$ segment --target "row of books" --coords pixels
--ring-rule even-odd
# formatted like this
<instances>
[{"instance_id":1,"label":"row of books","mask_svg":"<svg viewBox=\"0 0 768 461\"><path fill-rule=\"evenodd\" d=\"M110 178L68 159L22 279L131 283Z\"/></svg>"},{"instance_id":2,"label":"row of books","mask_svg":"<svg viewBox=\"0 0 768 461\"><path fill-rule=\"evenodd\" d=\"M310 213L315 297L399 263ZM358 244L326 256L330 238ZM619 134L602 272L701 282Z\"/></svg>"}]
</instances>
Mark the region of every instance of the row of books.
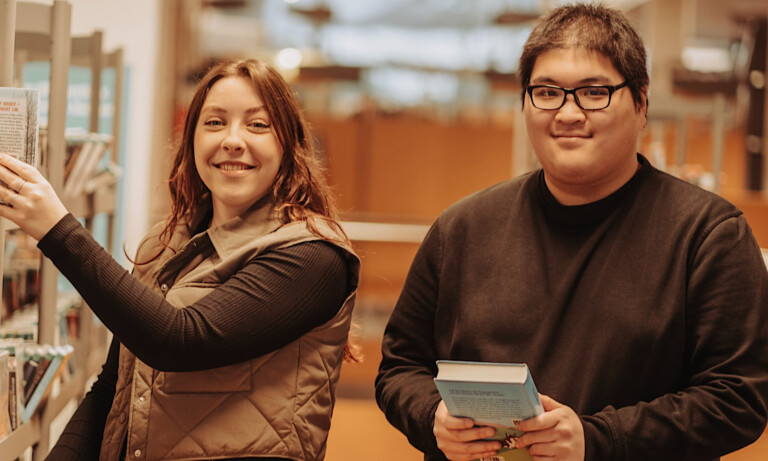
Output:
<instances>
[{"instance_id":1,"label":"row of books","mask_svg":"<svg viewBox=\"0 0 768 461\"><path fill-rule=\"evenodd\" d=\"M57 303L57 315L59 327L54 337L55 344L71 344L80 337L80 316L85 303L76 291L59 292ZM18 311L12 316L5 318L0 323L0 339L22 339L28 341L37 341L38 324L39 314L37 305L30 305Z\"/></svg>"},{"instance_id":2,"label":"row of books","mask_svg":"<svg viewBox=\"0 0 768 461\"><path fill-rule=\"evenodd\" d=\"M94 133L88 133L81 130L69 130L66 134L67 147L66 152L64 175L64 184L62 194L63 198L70 198L85 194L92 193L100 187L115 184L120 174L119 168L108 160L104 154L111 145L112 139L110 135Z\"/></svg>"},{"instance_id":3,"label":"row of books","mask_svg":"<svg viewBox=\"0 0 768 461\"><path fill-rule=\"evenodd\" d=\"M37 341L38 325L38 314L36 306L30 306L19 311L15 312L13 316L4 320L0 326L0 339L21 339L27 341Z\"/></svg>"},{"instance_id":4,"label":"row of books","mask_svg":"<svg viewBox=\"0 0 768 461\"><path fill-rule=\"evenodd\" d=\"M32 418L49 396L54 385L64 372L69 373L67 364L75 349L71 345L59 346L41 345L21 339L0 339L0 438L4 437Z\"/></svg>"}]
</instances>

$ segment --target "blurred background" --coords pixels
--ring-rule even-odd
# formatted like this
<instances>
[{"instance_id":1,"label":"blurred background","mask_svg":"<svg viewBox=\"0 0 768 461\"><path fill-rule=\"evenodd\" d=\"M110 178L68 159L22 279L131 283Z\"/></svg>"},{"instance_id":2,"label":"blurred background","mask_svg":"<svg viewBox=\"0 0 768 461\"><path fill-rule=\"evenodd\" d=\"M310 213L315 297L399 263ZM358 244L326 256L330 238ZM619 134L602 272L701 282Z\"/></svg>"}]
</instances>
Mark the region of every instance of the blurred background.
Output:
<instances>
[{"instance_id":1,"label":"blurred background","mask_svg":"<svg viewBox=\"0 0 768 461\"><path fill-rule=\"evenodd\" d=\"M428 227L444 208L465 195L538 167L525 135L516 62L534 21L544 12L565 2L550 0L115 0L72 0L72 35L102 32L104 50L121 49L124 75L119 88L104 91L120 92L120 143L116 160L123 172L118 182L114 232L118 259L132 253L145 229L165 214L169 201L166 185L171 152L197 79L218 59L253 57L269 60L283 72L301 99L337 196L346 227L363 259L363 273L356 310L354 338L365 356L364 363L344 365L328 448L329 460L418 460L422 456L384 420L373 399L373 382L380 358L380 338L415 252ZM616 0L603 2L628 13L647 45L651 78L648 123L638 148L655 166L726 197L744 211L762 248L768 247L768 136L768 101L765 90L768 0ZM729 457L728 461L768 459L768 442L762 441ZM34 85L35 72L25 70L22 84ZM69 106L68 118L77 110Z\"/></svg>"}]
</instances>

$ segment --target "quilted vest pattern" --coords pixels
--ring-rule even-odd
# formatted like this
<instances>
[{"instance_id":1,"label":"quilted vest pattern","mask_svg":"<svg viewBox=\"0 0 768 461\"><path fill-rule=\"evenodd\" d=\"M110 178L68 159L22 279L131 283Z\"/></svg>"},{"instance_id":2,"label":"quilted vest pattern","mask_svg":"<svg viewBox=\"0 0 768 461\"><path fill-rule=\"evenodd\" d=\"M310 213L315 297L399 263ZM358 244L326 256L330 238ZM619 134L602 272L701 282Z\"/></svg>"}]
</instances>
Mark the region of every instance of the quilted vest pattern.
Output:
<instances>
[{"instance_id":1,"label":"quilted vest pattern","mask_svg":"<svg viewBox=\"0 0 768 461\"><path fill-rule=\"evenodd\" d=\"M106 423L100 458L104 461L117 460L127 433L126 461L221 459L249 456L274 456L303 461L323 460L339 376L358 282L359 260L351 248L335 240L337 233L318 219L318 227L327 240L345 250L350 263L352 291L335 317L285 347L249 361L215 369L196 372L162 372L151 368L121 345L116 395ZM182 308L211 292L251 259L262 252L322 238L308 230L303 221L281 225L273 216L273 204L266 204L194 237L189 233L195 226L179 226L160 256L149 264L135 266L134 275L177 307ZM138 261L161 250L157 227L140 246Z\"/></svg>"}]
</instances>

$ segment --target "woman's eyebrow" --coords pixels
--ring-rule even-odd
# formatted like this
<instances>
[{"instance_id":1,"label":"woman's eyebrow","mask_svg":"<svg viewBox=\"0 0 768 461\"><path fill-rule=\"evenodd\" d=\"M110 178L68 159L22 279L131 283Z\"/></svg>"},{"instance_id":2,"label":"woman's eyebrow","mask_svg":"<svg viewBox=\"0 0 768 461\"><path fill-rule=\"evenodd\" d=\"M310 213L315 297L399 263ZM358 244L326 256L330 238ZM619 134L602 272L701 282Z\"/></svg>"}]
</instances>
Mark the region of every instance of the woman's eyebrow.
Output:
<instances>
[{"instance_id":1,"label":"woman's eyebrow","mask_svg":"<svg viewBox=\"0 0 768 461\"><path fill-rule=\"evenodd\" d=\"M205 105L201 111L201 112L208 111L216 113L227 113L230 111L225 108L221 106L215 105ZM250 115L251 114L261 112L263 111L266 112L266 107L262 105L246 109L245 113Z\"/></svg>"}]
</instances>

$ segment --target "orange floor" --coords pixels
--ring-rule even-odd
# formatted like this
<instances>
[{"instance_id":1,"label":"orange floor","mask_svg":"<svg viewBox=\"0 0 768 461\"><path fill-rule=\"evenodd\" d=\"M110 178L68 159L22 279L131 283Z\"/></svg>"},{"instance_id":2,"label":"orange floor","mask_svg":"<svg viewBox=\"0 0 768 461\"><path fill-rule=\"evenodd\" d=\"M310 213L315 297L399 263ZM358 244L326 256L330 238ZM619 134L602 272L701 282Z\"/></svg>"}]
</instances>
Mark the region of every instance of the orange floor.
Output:
<instances>
[{"instance_id":1,"label":"orange floor","mask_svg":"<svg viewBox=\"0 0 768 461\"><path fill-rule=\"evenodd\" d=\"M338 399L332 422L332 427L329 435L326 459L330 461L363 460L370 461L419 461L423 459L423 455L409 444L406 438L389 424L372 399Z\"/></svg>"},{"instance_id":2,"label":"orange floor","mask_svg":"<svg viewBox=\"0 0 768 461\"><path fill-rule=\"evenodd\" d=\"M721 458L724 461L765 461L768 457L768 430L760 439L751 445L741 450Z\"/></svg>"},{"instance_id":3,"label":"orange floor","mask_svg":"<svg viewBox=\"0 0 768 461\"><path fill-rule=\"evenodd\" d=\"M419 461L423 459L421 453L412 447L404 436L389 424L372 399L338 399L329 438L326 459L330 461L350 461L362 459L369 461ZM765 461L768 457L768 432L754 444L735 453L723 457L722 461Z\"/></svg>"}]
</instances>

